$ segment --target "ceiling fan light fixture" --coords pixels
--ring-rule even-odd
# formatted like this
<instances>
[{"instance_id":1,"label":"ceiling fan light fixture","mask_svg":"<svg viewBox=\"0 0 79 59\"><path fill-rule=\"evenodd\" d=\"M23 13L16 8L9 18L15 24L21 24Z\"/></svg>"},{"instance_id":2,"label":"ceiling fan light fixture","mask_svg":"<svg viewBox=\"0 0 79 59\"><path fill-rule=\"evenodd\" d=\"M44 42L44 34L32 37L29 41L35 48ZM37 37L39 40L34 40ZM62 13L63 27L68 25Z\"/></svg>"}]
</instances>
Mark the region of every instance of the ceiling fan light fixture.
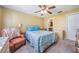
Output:
<instances>
[{"instance_id":1,"label":"ceiling fan light fixture","mask_svg":"<svg viewBox=\"0 0 79 59\"><path fill-rule=\"evenodd\" d=\"M45 13L47 14L47 11L45 9L44 12Z\"/></svg>"},{"instance_id":2,"label":"ceiling fan light fixture","mask_svg":"<svg viewBox=\"0 0 79 59\"><path fill-rule=\"evenodd\" d=\"M55 6L51 6L45 5L38 5L38 8L39 6L41 10L39 11L34 12L36 13L40 12L41 14L41 16L48 14L52 14L52 13L51 9L55 8Z\"/></svg>"},{"instance_id":3,"label":"ceiling fan light fixture","mask_svg":"<svg viewBox=\"0 0 79 59\"><path fill-rule=\"evenodd\" d=\"M44 14L44 11L41 11L42 14Z\"/></svg>"}]
</instances>

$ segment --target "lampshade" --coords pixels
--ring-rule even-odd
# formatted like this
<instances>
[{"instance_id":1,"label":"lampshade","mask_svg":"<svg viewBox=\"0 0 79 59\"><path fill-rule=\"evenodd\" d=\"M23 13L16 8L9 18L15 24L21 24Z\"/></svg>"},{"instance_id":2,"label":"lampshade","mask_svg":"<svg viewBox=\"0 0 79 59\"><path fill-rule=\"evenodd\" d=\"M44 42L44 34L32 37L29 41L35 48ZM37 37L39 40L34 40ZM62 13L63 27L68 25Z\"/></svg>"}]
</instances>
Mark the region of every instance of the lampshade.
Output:
<instances>
[{"instance_id":1,"label":"lampshade","mask_svg":"<svg viewBox=\"0 0 79 59\"><path fill-rule=\"evenodd\" d=\"M19 24L18 27L22 27L22 24Z\"/></svg>"}]
</instances>

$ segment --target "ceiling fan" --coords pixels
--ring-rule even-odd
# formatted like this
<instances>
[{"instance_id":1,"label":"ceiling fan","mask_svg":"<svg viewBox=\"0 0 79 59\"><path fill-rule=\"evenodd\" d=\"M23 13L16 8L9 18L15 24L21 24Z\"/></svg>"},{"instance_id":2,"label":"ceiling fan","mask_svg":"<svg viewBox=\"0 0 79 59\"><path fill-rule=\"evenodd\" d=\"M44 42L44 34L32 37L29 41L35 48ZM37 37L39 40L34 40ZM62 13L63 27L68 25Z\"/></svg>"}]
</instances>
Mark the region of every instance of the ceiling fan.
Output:
<instances>
[{"instance_id":1,"label":"ceiling fan","mask_svg":"<svg viewBox=\"0 0 79 59\"><path fill-rule=\"evenodd\" d=\"M39 13L40 11L41 15L42 16L48 13L48 14L52 14L53 13L49 10L56 8L56 6L52 6L46 5L38 5L38 6L41 10L33 12L35 13Z\"/></svg>"}]
</instances>

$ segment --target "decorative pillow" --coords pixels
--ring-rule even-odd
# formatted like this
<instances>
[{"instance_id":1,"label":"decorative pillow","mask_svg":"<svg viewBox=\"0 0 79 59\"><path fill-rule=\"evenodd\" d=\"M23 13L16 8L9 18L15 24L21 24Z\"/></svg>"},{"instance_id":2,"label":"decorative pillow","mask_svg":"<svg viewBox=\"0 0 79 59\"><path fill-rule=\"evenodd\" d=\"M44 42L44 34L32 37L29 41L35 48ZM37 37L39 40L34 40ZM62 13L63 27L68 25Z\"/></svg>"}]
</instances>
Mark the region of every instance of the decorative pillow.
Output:
<instances>
[{"instance_id":1,"label":"decorative pillow","mask_svg":"<svg viewBox=\"0 0 79 59\"><path fill-rule=\"evenodd\" d=\"M36 26L34 27L36 31L40 30L40 27Z\"/></svg>"},{"instance_id":2,"label":"decorative pillow","mask_svg":"<svg viewBox=\"0 0 79 59\"><path fill-rule=\"evenodd\" d=\"M27 30L30 31L36 31L40 30L40 27L38 26L29 26Z\"/></svg>"}]
</instances>

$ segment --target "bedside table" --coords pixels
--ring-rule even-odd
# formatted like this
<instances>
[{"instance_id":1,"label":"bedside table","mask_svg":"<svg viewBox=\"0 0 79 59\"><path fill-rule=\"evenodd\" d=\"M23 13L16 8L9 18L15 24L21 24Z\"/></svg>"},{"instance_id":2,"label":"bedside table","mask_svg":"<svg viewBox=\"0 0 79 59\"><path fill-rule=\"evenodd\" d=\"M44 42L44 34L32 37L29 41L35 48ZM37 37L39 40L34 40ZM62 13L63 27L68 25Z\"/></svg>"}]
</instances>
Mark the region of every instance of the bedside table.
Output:
<instances>
[{"instance_id":1,"label":"bedside table","mask_svg":"<svg viewBox=\"0 0 79 59\"><path fill-rule=\"evenodd\" d=\"M41 30L48 30L46 28L42 28Z\"/></svg>"},{"instance_id":2,"label":"bedside table","mask_svg":"<svg viewBox=\"0 0 79 59\"><path fill-rule=\"evenodd\" d=\"M53 29L51 28L47 28L50 30L48 31L53 31Z\"/></svg>"}]
</instances>

